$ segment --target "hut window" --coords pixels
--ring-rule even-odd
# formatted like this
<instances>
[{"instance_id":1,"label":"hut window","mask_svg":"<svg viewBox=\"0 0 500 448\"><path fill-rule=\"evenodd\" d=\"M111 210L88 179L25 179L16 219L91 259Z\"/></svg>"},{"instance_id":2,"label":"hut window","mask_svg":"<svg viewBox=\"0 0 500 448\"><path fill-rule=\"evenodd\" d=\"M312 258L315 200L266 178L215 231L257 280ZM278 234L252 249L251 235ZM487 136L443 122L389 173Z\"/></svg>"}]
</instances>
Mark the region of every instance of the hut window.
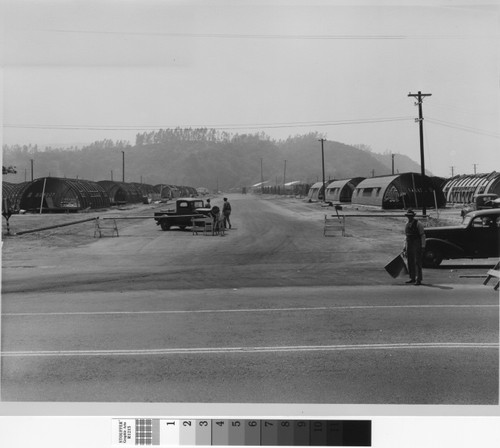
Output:
<instances>
[{"instance_id":1,"label":"hut window","mask_svg":"<svg viewBox=\"0 0 500 448\"><path fill-rule=\"evenodd\" d=\"M364 189L363 190L363 195L364 197L368 196L372 196L373 188L366 188Z\"/></svg>"}]
</instances>

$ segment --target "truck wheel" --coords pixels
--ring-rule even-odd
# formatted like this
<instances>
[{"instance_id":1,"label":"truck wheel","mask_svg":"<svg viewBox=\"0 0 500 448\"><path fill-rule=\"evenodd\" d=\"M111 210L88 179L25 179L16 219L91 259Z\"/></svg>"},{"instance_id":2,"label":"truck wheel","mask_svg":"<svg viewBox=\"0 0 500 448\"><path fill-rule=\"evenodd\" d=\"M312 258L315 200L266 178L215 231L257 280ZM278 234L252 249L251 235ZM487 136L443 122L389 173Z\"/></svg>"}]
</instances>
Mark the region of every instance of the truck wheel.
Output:
<instances>
[{"instance_id":1,"label":"truck wheel","mask_svg":"<svg viewBox=\"0 0 500 448\"><path fill-rule=\"evenodd\" d=\"M161 225L161 229L164 231L168 231L170 229L170 225L167 222L163 221L162 221L160 225Z\"/></svg>"},{"instance_id":2,"label":"truck wheel","mask_svg":"<svg viewBox=\"0 0 500 448\"><path fill-rule=\"evenodd\" d=\"M442 255L439 251L435 250L427 250L424 252L423 261L423 267L430 268L437 268L441 263L443 259Z\"/></svg>"}]
</instances>

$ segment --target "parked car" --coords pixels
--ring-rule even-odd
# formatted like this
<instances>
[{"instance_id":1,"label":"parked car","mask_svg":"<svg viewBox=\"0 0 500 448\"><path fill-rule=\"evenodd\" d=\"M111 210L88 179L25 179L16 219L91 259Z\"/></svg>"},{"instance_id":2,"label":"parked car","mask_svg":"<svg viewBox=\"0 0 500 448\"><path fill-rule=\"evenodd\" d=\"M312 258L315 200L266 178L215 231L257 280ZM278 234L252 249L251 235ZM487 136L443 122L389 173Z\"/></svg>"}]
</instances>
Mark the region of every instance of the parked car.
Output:
<instances>
[{"instance_id":1,"label":"parked car","mask_svg":"<svg viewBox=\"0 0 500 448\"><path fill-rule=\"evenodd\" d=\"M206 207L203 200L195 198L178 198L175 203L175 208L166 210L162 210L158 212L155 212L154 217L157 225L160 225L162 230L166 231L175 226L183 230L184 229L192 224L192 218L199 216L208 216L212 210Z\"/></svg>"},{"instance_id":2,"label":"parked car","mask_svg":"<svg viewBox=\"0 0 500 448\"><path fill-rule=\"evenodd\" d=\"M435 227L425 228L426 242L423 258L423 267L435 267L439 266L443 259L452 259L471 258L469 259L496 257L500 257L500 209L496 208L494 209L471 211L465 215L462 223L457 226Z\"/></svg>"},{"instance_id":3,"label":"parked car","mask_svg":"<svg viewBox=\"0 0 500 448\"><path fill-rule=\"evenodd\" d=\"M462 216L472 211L477 210L496 208L500 206L498 195L493 193L489 193L485 194L478 194L474 195L473 199L471 204L470 204L462 210Z\"/></svg>"}]
</instances>

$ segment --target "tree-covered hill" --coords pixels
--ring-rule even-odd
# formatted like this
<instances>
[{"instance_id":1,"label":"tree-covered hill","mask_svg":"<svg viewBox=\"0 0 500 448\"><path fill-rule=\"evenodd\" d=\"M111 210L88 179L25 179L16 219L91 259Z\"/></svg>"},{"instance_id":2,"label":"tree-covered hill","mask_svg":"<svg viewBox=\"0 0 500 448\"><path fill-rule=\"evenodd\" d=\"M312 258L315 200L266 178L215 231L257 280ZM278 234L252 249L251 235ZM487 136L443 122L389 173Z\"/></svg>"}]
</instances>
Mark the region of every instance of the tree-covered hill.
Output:
<instances>
[{"instance_id":1,"label":"tree-covered hill","mask_svg":"<svg viewBox=\"0 0 500 448\"><path fill-rule=\"evenodd\" d=\"M138 134L134 146L127 142L106 140L90 144L81 148L46 148L42 150L36 146L3 146L3 163L16 167L18 173L9 175L9 182L20 182L31 179L31 160L33 160L34 178L49 176L87 179L96 181L113 179L122 180L122 163L125 158L125 181L153 184L165 183L177 185L203 186L213 190L217 188L226 191L252 185L261 181L261 177L271 185L283 183L284 175L286 181L300 181L312 183L322 179L321 134L312 133L290 137L285 140L274 140L264 134L231 134L210 129L174 129ZM325 179L332 179L391 174L391 155L374 154L365 144L355 147L332 141L324 141ZM419 165L407 157L397 154L396 167L399 172L420 170Z\"/></svg>"}]
</instances>

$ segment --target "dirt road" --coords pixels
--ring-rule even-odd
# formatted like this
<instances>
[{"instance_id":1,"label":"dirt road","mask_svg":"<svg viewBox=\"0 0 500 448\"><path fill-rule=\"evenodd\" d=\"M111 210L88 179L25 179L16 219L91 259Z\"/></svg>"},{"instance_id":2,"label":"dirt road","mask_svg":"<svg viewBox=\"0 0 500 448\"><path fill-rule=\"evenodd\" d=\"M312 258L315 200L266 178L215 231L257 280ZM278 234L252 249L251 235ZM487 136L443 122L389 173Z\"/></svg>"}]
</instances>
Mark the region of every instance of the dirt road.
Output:
<instances>
[{"instance_id":1,"label":"dirt road","mask_svg":"<svg viewBox=\"0 0 500 448\"><path fill-rule=\"evenodd\" d=\"M335 213L332 209L294 199L258 200L251 196L240 195L232 197L234 227L223 237L193 236L189 230L182 231L177 228L164 233L151 219L137 220L117 219L120 238L93 238L94 223L86 223L37 233L5 238L3 248L3 291L90 290L94 291L167 288L171 289L225 287L335 285L375 285L401 282L392 280L382 267L402 249L404 237L402 231L405 218L357 218L348 216L346 222L347 237L323 237L323 215ZM81 219L81 215L13 215L11 225L12 230L34 229L50 224ZM426 271L426 280L432 283L441 282L477 283L477 279L460 278L453 266L463 264L459 262L447 268ZM100 216L152 216L156 206L141 205L124 210L99 213ZM479 270L488 268L492 262L479 261L468 266L473 276Z\"/></svg>"}]
</instances>

